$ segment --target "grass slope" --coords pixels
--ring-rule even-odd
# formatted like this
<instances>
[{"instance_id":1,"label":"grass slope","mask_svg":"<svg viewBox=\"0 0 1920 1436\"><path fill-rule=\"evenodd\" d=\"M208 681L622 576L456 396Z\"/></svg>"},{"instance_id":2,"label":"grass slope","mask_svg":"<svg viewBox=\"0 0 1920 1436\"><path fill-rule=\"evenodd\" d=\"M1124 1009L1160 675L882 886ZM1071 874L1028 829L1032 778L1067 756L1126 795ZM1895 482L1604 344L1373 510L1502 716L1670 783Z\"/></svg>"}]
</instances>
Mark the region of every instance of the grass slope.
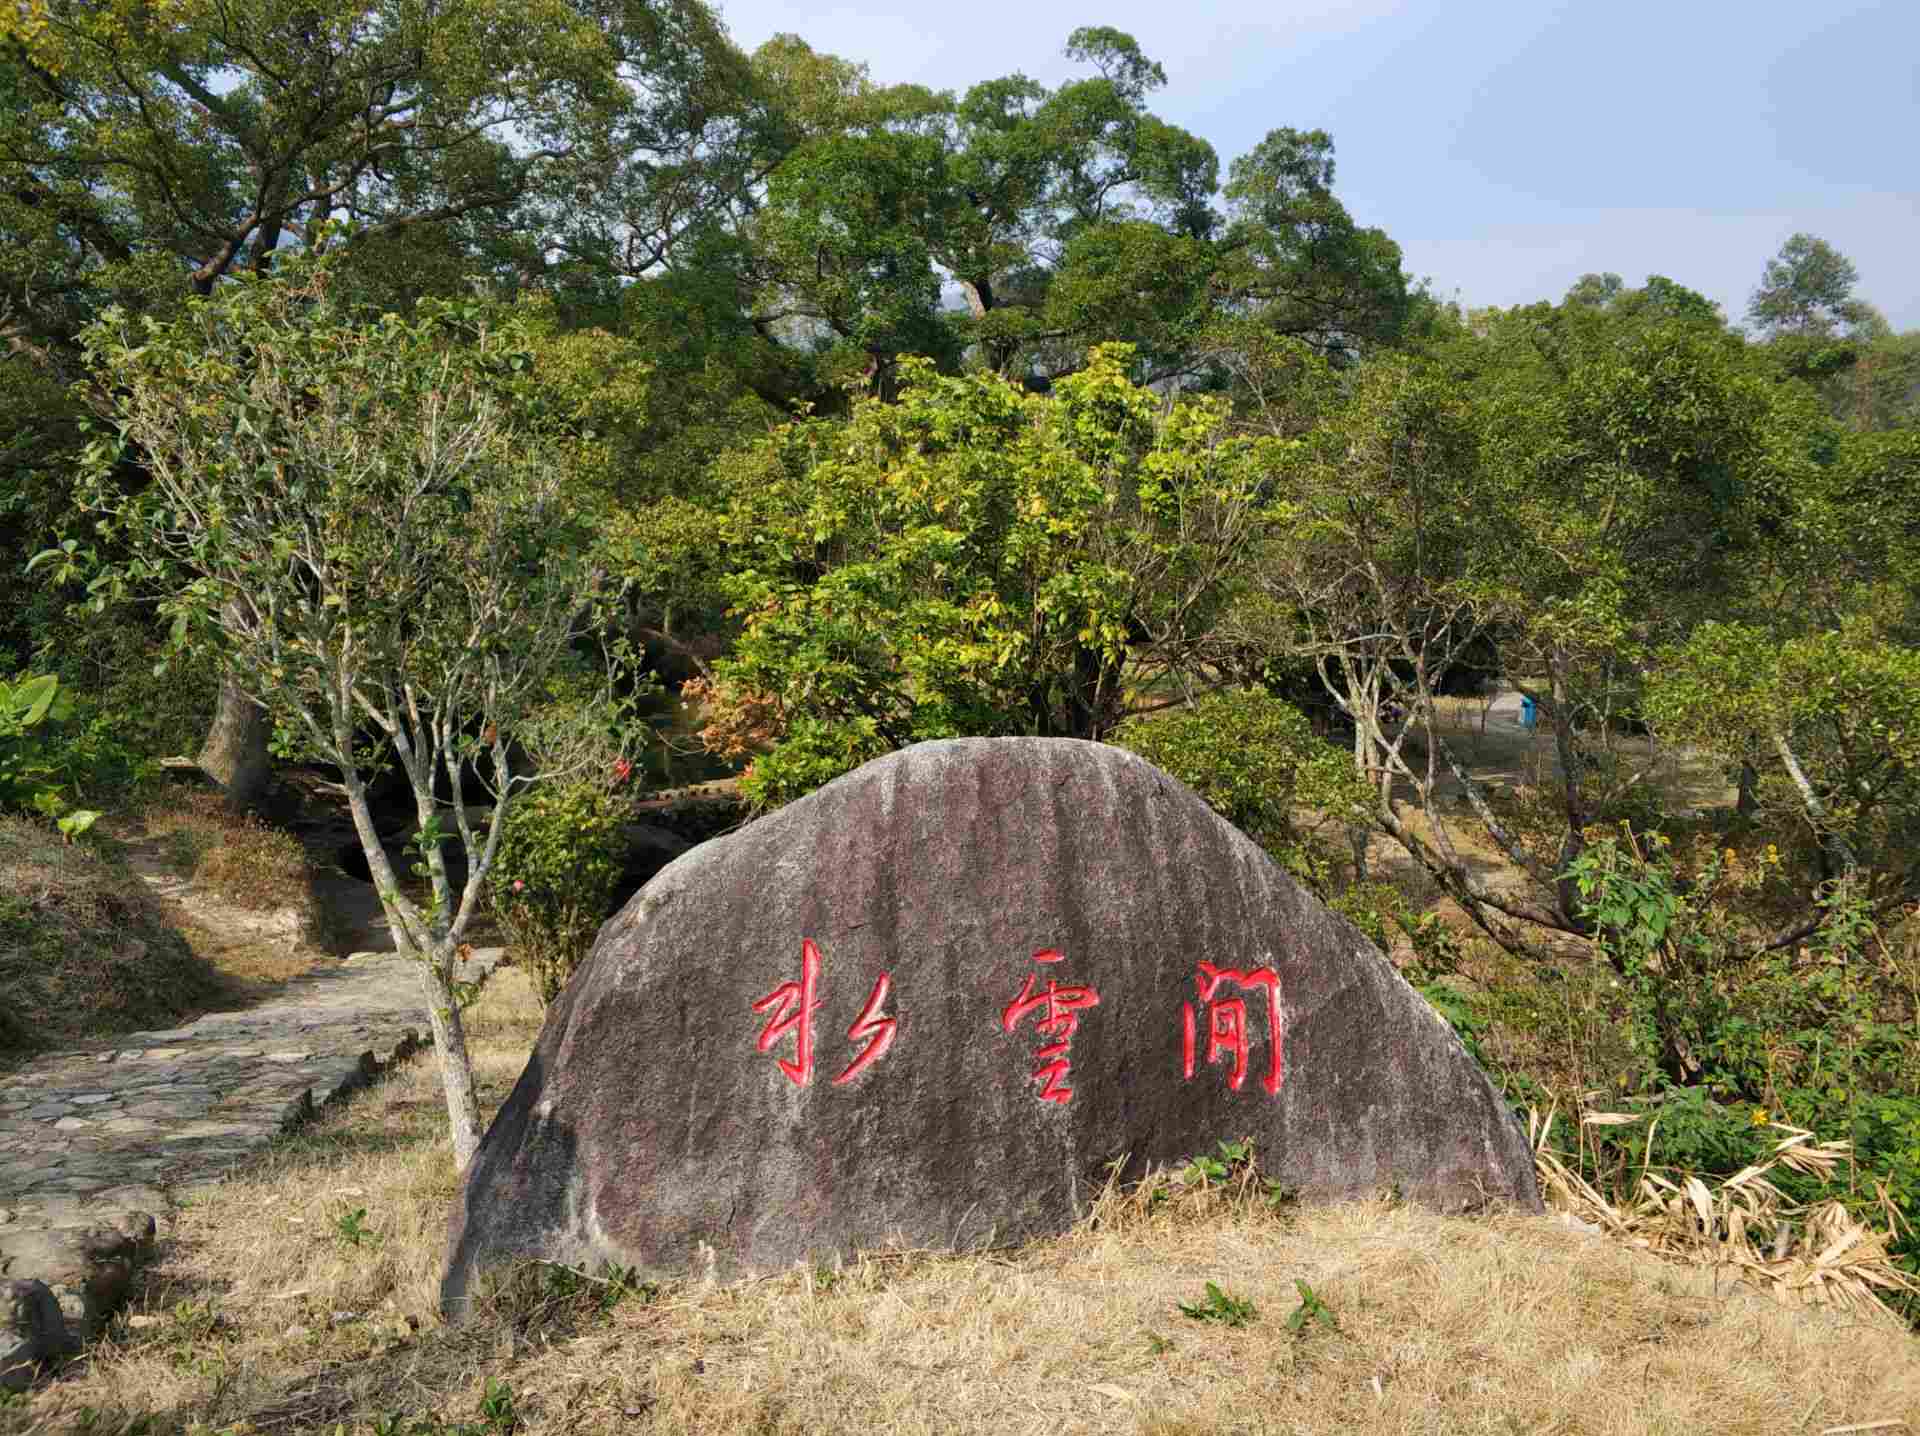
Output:
<instances>
[{"instance_id":1,"label":"grass slope","mask_svg":"<svg viewBox=\"0 0 1920 1436\"><path fill-rule=\"evenodd\" d=\"M226 812L217 793L203 787L167 784L135 811L112 814L80 843L67 844L44 823L0 815L0 1071L42 1052L128 1031L176 1026L204 1012L256 1001L314 965L321 928L305 852L291 835Z\"/></svg>"},{"instance_id":2,"label":"grass slope","mask_svg":"<svg viewBox=\"0 0 1920 1436\"><path fill-rule=\"evenodd\" d=\"M110 852L92 843L67 845L43 825L0 814L0 1068L17 1064L39 1051L114 1032L169 1025L217 999L227 990L221 975L196 956L147 887Z\"/></svg>"},{"instance_id":3,"label":"grass slope","mask_svg":"<svg viewBox=\"0 0 1920 1436\"><path fill-rule=\"evenodd\" d=\"M170 1242L99 1350L53 1385L0 1411L0 1432L347 1432L370 1436L546 1432L1178 1433L1299 1432L1814 1433L1887 1421L1920 1430L1920 1346L1891 1320L1791 1310L1707 1272L1672 1265L1546 1218L1453 1219L1386 1202L1277 1211L1219 1188L1181 1187L1166 1201L1111 1192L1074 1233L1007 1251L959 1258L904 1251L729 1287L682 1283L626 1290L532 1266L461 1330L440 1327L434 1305L453 1178L436 1078L425 1060L283 1143L257 1165L179 1213ZM523 975L503 969L470 1015L483 1104L503 1100L537 1032L541 1014ZM1302 1315L1302 1281L1331 1318Z\"/></svg>"}]
</instances>

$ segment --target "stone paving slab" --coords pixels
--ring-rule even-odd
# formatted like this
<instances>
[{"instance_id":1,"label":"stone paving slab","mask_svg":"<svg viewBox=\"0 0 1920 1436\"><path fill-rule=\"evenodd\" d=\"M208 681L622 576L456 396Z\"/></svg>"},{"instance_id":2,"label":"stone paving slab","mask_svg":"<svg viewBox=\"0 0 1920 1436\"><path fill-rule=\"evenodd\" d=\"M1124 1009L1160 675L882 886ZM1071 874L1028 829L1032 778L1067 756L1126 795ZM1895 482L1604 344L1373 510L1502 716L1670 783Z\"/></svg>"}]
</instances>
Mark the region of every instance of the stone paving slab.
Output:
<instances>
[{"instance_id":1,"label":"stone paving slab","mask_svg":"<svg viewBox=\"0 0 1920 1436\"><path fill-rule=\"evenodd\" d=\"M217 1181L227 1170L318 1109L360 1086L420 1045L427 1026L419 965L391 954L366 953L295 979L271 1002L245 1010L210 1014L180 1028L135 1033L87 1049L44 1057L0 1080L0 1391L25 1389L45 1362L73 1353L96 1333L154 1247L158 1221L170 1213L174 1199ZM473 949L458 973L463 981L480 983L500 961L502 948Z\"/></svg>"},{"instance_id":2,"label":"stone paving slab","mask_svg":"<svg viewBox=\"0 0 1920 1436\"><path fill-rule=\"evenodd\" d=\"M23 1226L49 1225L42 1215L78 1202L90 1207L112 1189L130 1186L174 1190L212 1179L318 1108L360 1085L425 1038L426 1024L420 973L412 961L389 955L363 955L294 980L272 1002L239 1011L210 1014L181 1028L125 1034L109 1046L43 1057L0 1080L0 1237ZM499 960L502 948L476 949L462 965L461 979L480 982Z\"/></svg>"}]
</instances>

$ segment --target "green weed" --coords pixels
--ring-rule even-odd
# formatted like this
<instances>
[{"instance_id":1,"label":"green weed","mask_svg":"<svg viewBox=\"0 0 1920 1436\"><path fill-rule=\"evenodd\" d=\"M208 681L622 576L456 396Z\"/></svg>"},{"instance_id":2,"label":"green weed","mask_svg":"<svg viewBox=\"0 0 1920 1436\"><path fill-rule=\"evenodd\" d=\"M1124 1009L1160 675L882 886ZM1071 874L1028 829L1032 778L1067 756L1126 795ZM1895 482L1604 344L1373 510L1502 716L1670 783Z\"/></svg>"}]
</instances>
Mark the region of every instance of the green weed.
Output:
<instances>
[{"instance_id":1,"label":"green weed","mask_svg":"<svg viewBox=\"0 0 1920 1436\"><path fill-rule=\"evenodd\" d=\"M1296 1279L1294 1284L1301 1300L1299 1306L1288 1316L1287 1325L1290 1331L1297 1335L1306 1334L1315 1322L1331 1331L1338 1331L1338 1322L1331 1311L1304 1280Z\"/></svg>"},{"instance_id":2,"label":"green weed","mask_svg":"<svg viewBox=\"0 0 1920 1436\"><path fill-rule=\"evenodd\" d=\"M1179 1310L1190 1319L1217 1322L1230 1327L1243 1327L1257 1319L1257 1311L1252 1301L1235 1298L1222 1290L1216 1283L1207 1282L1205 1299L1194 1303L1178 1303Z\"/></svg>"}]
</instances>

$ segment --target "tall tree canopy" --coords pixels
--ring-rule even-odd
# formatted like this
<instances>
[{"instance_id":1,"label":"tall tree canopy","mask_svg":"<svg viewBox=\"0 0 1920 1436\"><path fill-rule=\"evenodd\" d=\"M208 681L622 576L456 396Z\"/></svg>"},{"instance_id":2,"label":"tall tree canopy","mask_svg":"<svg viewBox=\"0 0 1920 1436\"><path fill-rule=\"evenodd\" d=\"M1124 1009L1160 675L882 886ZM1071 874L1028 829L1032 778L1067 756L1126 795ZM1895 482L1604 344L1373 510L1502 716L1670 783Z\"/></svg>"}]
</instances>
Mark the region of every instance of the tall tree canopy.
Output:
<instances>
[{"instance_id":1,"label":"tall tree canopy","mask_svg":"<svg viewBox=\"0 0 1920 1436\"><path fill-rule=\"evenodd\" d=\"M1391 338L1405 321L1409 299L1397 248L1381 232L1358 226L1333 194L1332 140L1324 133L1279 129L1231 167L1224 192L1213 147L1153 114L1147 102L1166 76L1128 34L1090 26L1070 35L1065 53L1094 72L1052 90L1019 73L983 82L958 95L911 86L876 87L860 69L815 54L794 36L771 41L754 62L785 94L793 147L769 176L763 204L746 225L739 275L756 326L843 356L835 373L883 376L898 354L919 352L956 366L964 355L993 370L1038 384L1078 366L1093 343L1130 341L1146 378L1197 374L1206 367L1212 326L1231 314L1341 352Z\"/></svg>"}]
</instances>

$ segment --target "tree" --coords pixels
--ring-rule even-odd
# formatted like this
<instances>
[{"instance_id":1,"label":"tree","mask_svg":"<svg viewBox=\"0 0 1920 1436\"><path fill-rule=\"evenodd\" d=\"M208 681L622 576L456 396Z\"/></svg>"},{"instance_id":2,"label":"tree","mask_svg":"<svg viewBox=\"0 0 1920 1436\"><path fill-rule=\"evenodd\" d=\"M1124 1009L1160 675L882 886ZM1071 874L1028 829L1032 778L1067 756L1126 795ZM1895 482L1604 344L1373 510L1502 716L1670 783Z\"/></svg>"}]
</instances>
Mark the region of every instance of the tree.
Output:
<instances>
[{"instance_id":1,"label":"tree","mask_svg":"<svg viewBox=\"0 0 1920 1436\"><path fill-rule=\"evenodd\" d=\"M742 224L741 286L757 327L825 350L828 375L867 377L883 391L896 355L917 351L955 368L963 359L1039 388L1078 366L1095 344L1131 342L1142 376L1155 383L1206 371L1213 323L1232 316L1343 354L1394 336L1407 318L1410 302L1397 248L1381 232L1357 227L1333 193L1332 140L1324 133L1278 129L1232 167L1223 209L1215 207L1220 162L1207 142L1153 115L1148 102L1166 76L1128 34L1091 26L1070 35L1065 53L1095 73L1052 90L1019 73L978 83L957 97L913 86L877 87L861 72L783 36L756 55L755 65L792 92L793 147L769 177L763 204Z\"/></svg>"},{"instance_id":2,"label":"tree","mask_svg":"<svg viewBox=\"0 0 1920 1436\"><path fill-rule=\"evenodd\" d=\"M1767 263L1761 283L1752 294L1746 315L1760 331L1773 335L1787 334L1809 338L1828 338L1857 323L1863 311L1851 295L1859 276L1855 266L1819 237L1797 232L1784 243L1778 255Z\"/></svg>"},{"instance_id":3,"label":"tree","mask_svg":"<svg viewBox=\"0 0 1920 1436\"><path fill-rule=\"evenodd\" d=\"M1920 724L1914 712L1920 687L1920 649L1888 640L1868 614L1858 614L1839 628L1787 636L1776 626L1706 622L1662 658L1649 692L1649 708L1665 731L1712 751L1727 752L1775 776L1762 792L1812 838L1821 856L1821 878L1857 880L1870 900L1911 898L1917 877L1912 855L1920 838Z\"/></svg>"},{"instance_id":4,"label":"tree","mask_svg":"<svg viewBox=\"0 0 1920 1436\"><path fill-rule=\"evenodd\" d=\"M610 263L621 243L630 269L642 254L657 258L737 186L745 66L703 0L556 0L427 9L390 0L358 0L327 12L274 0L157 9L141 0L37 0L0 16L0 230L31 242L0 248L0 284L19 331L49 363L71 362L76 334L108 302L165 315L188 292L206 295L229 273L264 273L285 246L351 256L336 278L401 309L422 293L460 293L475 269L503 279L531 279L551 264ZM268 769L264 716L227 681L200 761L242 808L259 800Z\"/></svg>"},{"instance_id":5,"label":"tree","mask_svg":"<svg viewBox=\"0 0 1920 1436\"><path fill-rule=\"evenodd\" d=\"M1508 505L1500 473L1483 462L1481 436L1468 392L1438 364L1388 353L1340 375L1312 355L1301 356L1293 406L1256 409L1270 427L1309 426L1269 483L1272 523L1252 557L1250 588L1222 626L1248 656L1277 668L1280 660L1302 660L1352 726L1351 772L1371 797L1361 815L1404 847L1482 925L1496 931L1503 915L1552 922L1540 903L1495 892L1462 857L1438 814L1438 785L1444 770L1466 778L1433 725L1435 702L1455 667L1486 646L1506 557L1495 518ZM1538 878L1546 874L1522 854L1472 784L1468 790L1491 834ZM1402 784L1430 820L1422 827L1409 822L1395 793ZM1356 865L1364 874L1365 826L1353 832ZM1240 369L1250 395L1268 371ZM1322 396L1301 414L1298 393L1317 389Z\"/></svg>"},{"instance_id":6,"label":"tree","mask_svg":"<svg viewBox=\"0 0 1920 1436\"><path fill-rule=\"evenodd\" d=\"M1664 730L1749 767L1756 806L1802 829L1815 843L1819 879L1854 878L1867 896L1887 903L1914 892L1913 850L1920 837L1920 743L1914 696L1920 664L1920 435L1910 430L1860 434L1842 431L1802 386L1784 386L1776 401L1793 420L1775 442L1799 452L1793 480L1761 562L1751 563L1716 615L1661 655L1649 685L1648 699Z\"/></svg>"},{"instance_id":7,"label":"tree","mask_svg":"<svg viewBox=\"0 0 1920 1436\"><path fill-rule=\"evenodd\" d=\"M1778 256L1769 262L1749 304L1748 317L1764 339L1763 351L1785 380L1810 382L1826 391L1833 405L1843 389L1857 388L1846 382L1859 362L1864 345L1884 323L1867 305L1851 297L1858 274L1853 264L1819 238L1797 233L1786 242Z\"/></svg>"},{"instance_id":8,"label":"tree","mask_svg":"<svg viewBox=\"0 0 1920 1436\"><path fill-rule=\"evenodd\" d=\"M581 630L596 591L583 509L568 491L568 455L516 428L497 395L531 360L524 320L482 305L423 302L413 319L357 314L328 294L329 271L293 264L284 279L253 279L191 304L177 320L136 323L114 310L87 332L93 360L116 394L117 435L92 446L92 502L124 532L135 559L111 580L158 596L181 644L216 647L240 691L341 771L354 824L399 951L419 958L457 1162L463 1167L479 1142L479 1122L455 985L459 945L474 918L513 797L535 775L515 769L513 737ZM366 785L388 744L412 790L427 894L404 894L375 828ZM129 498L107 476L123 445L142 454L152 484ZM448 871L446 813L468 860L465 882L456 893ZM494 799L478 835L464 796L470 772Z\"/></svg>"},{"instance_id":9,"label":"tree","mask_svg":"<svg viewBox=\"0 0 1920 1436\"><path fill-rule=\"evenodd\" d=\"M1167 404L1126 377L1132 354L1117 346L1095 351L1085 368L1038 396L991 374L940 377L925 360L905 361L900 401L861 400L845 424L814 419L785 427L732 465L733 498L725 530L731 561L730 595L745 624L733 655L716 664L709 738L718 747L758 752L746 789L763 803L785 801L875 755L926 737L1025 734L1102 738L1129 714L1211 681L1202 671L1205 639L1237 584L1241 563L1264 522L1260 494L1284 441L1230 434L1224 403L1204 398Z\"/></svg>"}]
</instances>

